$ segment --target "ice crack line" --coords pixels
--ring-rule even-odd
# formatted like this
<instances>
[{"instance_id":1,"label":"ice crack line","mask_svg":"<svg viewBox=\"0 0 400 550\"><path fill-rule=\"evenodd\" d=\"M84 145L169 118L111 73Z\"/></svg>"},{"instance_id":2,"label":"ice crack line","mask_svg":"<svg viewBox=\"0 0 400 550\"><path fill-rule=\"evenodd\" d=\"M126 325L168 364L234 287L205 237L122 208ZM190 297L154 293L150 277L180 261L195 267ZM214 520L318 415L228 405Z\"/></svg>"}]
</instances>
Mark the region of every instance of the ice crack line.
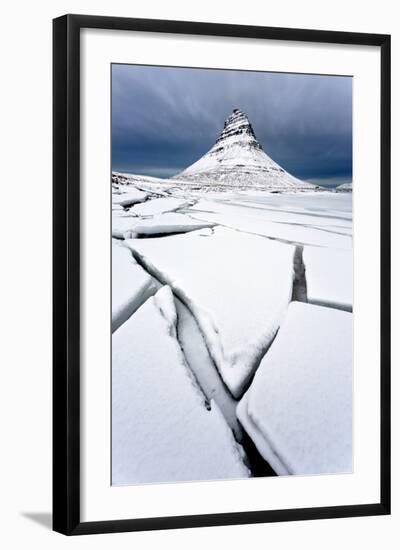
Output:
<instances>
[{"instance_id":1,"label":"ice crack line","mask_svg":"<svg viewBox=\"0 0 400 550\"><path fill-rule=\"evenodd\" d=\"M305 271L305 266L303 260L303 253L304 247L301 245L297 245L295 250L293 264L294 273L293 288L292 297L292 301L307 302L307 287Z\"/></svg>"},{"instance_id":2,"label":"ice crack line","mask_svg":"<svg viewBox=\"0 0 400 550\"><path fill-rule=\"evenodd\" d=\"M202 333L197 323L196 318L187 303L183 301L182 297L178 296L167 280L153 265L148 263L139 252L129 249L137 262L156 282L158 288L163 285L168 285L172 291L177 312L176 338L184 356L187 364L200 390L205 397L205 405L209 410L211 399L216 402L227 423L232 430L236 440L240 442L242 435L242 429L236 417L236 402L227 388L209 352Z\"/></svg>"},{"instance_id":3,"label":"ice crack line","mask_svg":"<svg viewBox=\"0 0 400 550\"><path fill-rule=\"evenodd\" d=\"M264 211L280 212L292 214L301 215L312 217L323 218L336 219L345 221L349 221L350 219L349 217L325 213L325 212L320 214L313 212L308 211L302 212L304 211L289 210L277 208L271 208L262 206L247 204L231 202L228 206L232 205L241 206L252 209ZM227 204L222 200L218 200L214 201L223 204Z\"/></svg>"},{"instance_id":4,"label":"ice crack line","mask_svg":"<svg viewBox=\"0 0 400 550\"><path fill-rule=\"evenodd\" d=\"M313 243L309 243L297 241L293 241L281 238L259 233L254 231L248 231L226 224L222 223L218 221L214 223L218 224L213 228L220 226L240 233L257 236L274 241L280 242L284 244L295 245L301 245L301 246L305 245L318 248L326 248L325 246ZM190 217L199 221L211 221L206 218L201 217L196 215L196 211L195 209Z\"/></svg>"}]
</instances>

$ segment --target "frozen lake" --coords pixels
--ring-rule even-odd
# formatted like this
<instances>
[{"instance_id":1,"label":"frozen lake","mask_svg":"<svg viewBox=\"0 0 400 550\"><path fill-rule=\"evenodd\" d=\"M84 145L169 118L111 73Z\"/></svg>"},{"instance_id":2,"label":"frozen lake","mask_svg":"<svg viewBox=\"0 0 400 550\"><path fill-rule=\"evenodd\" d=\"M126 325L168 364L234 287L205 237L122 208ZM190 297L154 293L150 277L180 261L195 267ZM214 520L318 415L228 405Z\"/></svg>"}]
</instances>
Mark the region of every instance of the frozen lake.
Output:
<instances>
[{"instance_id":1,"label":"frozen lake","mask_svg":"<svg viewBox=\"0 0 400 550\"><path fill-rule=\"evenodd\" d=\"M262 192L193 192L183 184L171 186L136 176L130 185L113 185L113 272L113 307L118 305L113 340L113 417L116 423L113 442L114 483L129 484L169 481L242 477L254 475L254 453L259 453L264 461L266 476L270 465L279 473L324 473L346 471L352 455L351 432L352 260L352 193L312 192L277 194ZM199 425L217 435L208 442L195 431ZM285 422L273 415L282 399L285 404ZM168 379L168 394L154 387L154 403L152 385ZM135 418L140 420L141 445L135 443ZM339 410L343 437L336 438L335 423ZM264 406L262 396L268 394L276 405L272 408ZM323 415L309 407L309 403L325 404ZM341 391L324 398L325 392L336 385ZM147 439L154 442L158 441L161 452L146 444ZM190 464L190 469L174 468L174 459L180 464ZM202 448L202 461L197 461L193 450ZM269 365L274 365L274 380L268 376ZM293 371L299 383L288 384ZM180 388L185 395L185 403L179 402ZM272 442L268 435L272 427L276 432ZM137 380L143 380L144 388L137 387ZM338 335L340 348L332 344ZM332 455L321 455L327 447ZM162 333L152 328L165 326ZM158 345L166 349L160 356ZM171 403L176 391L177 403ZM148 373L153 364L158 369Z\"/></svg>"}]
</instances>

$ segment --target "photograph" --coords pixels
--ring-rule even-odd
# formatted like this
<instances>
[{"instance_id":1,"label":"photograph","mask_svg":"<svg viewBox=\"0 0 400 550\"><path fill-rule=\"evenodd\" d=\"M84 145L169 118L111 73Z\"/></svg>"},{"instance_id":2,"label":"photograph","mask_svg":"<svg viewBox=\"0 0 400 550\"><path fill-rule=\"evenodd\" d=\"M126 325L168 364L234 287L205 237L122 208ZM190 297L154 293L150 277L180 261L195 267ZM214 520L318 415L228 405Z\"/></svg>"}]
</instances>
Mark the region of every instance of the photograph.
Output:
<instances>
[{"instance_id":1,"label":"photograph","mask_svg":"<svg viewBox=\"0 0 400 550\"><path fill-rule=\"evenodd\" d=\"M245 479L274 476L303 476L352 474L353 465L353 76L111 63L110 237L111 259L111 486Z\"/></svg>"}]
</instances>

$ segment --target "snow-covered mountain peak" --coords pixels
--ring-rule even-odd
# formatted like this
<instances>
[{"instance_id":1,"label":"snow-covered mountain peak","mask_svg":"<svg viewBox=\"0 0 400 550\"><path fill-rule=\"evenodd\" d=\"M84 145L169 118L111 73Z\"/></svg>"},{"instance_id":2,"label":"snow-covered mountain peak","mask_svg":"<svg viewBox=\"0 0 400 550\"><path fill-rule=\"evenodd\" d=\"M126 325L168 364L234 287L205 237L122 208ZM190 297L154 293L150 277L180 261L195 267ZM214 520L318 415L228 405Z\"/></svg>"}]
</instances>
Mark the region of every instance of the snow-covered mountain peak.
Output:
<instances>
[{"instance_id":1,"label":"snow-covered mountain peak","mask_svg":"<svg viewBox=\"0 0 400 550\"><path fill-rule=\"evenodd\" d=\"M223 130L216 141L216 144L222 144L226 141L231 141L260 149L261 147L257 140L251 124L246 114L236 108L235 108L230 116L225 121Z\"/></svg>"},{"instance_id":2,"label":"snow-covered mountain peak","mask_svg":"<svg viewBox=\"0 0 400 550\"><path fill-rule=\"evenodd\" d=\"M267 155L258 141L252 126L246 114L236 107L225 121L223 130L210 150L196 162L177 175L172 179L185 181L191 184L198 184L203 188L224 188L247 189L251 188L274 191L281 191L312 190L316 188L314 185L301 181L287 172Z\"/></svg>"}]
</instances>

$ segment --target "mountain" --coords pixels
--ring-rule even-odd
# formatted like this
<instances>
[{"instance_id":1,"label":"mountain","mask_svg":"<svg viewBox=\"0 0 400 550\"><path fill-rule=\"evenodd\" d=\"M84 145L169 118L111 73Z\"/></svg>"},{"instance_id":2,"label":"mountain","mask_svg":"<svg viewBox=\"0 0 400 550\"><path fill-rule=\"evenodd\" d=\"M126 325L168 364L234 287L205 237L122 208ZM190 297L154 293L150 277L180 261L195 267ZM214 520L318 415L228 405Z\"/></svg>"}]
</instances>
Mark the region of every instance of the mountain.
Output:
<instances>
[{"instance_id":1,"label":"mountain","mask_svg":"<svg viewBox=\"0 0 400 550\"><path fill-rule=\"evenodd\" d=\"M212 148L196 162L172 178L184 182L219 188L248 188L273 191L315 190L317 186L300 180L291 175L269 157L263 150L245 113L235 108L232 113L225 121L223 130Z\"/></svg>"},{"instance_id":2,"label":"mountain","mask_svg":"<svg viewBox=\"0 0 400 550\"><path fill-rule=\"evenodd\" d=\"M345 183L336 187L335 190L337 192L353 192L352 183Z\"/></svg>"}]
</instances>

